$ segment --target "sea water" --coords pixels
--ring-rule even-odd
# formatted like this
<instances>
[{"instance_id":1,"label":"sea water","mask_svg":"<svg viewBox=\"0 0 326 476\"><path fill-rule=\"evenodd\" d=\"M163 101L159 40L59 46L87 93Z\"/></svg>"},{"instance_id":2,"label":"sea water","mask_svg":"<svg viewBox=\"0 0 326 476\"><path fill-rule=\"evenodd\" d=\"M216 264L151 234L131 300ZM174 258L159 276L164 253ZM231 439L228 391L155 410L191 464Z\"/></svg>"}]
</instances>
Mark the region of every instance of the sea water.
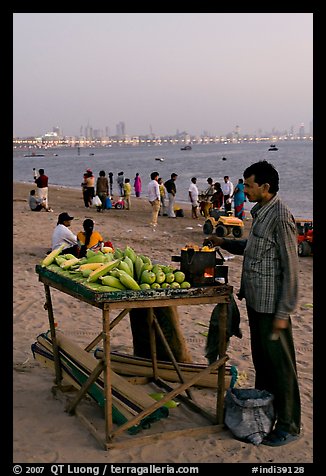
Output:
<instances>
[{"instance_id":1,"label":"sea water","mask_svg":"<svg viewBox=\"0 0 326 476\"><path fill-rule=\"evenodd\" d=\"M106 173L113 172L114 176L113 193L118 194L116 179L118 172L123 171L125 178L129 178L132 186L135 175L139 173L142 180L142 197L146 198L148 184L151 172L157 171L165 182L174 173L178 174L176 182L178 204L189 203L188 190L192 176L197 178L197 185L200 192L207 188L207 178L211 177L222 184L224 175L229 176L234 185L242 178L244 169L253 163L264 159L274 164L280 175L280 197L289 207L295 217L312 218L313 212L313 143L309 141L281 141L276 143L278 151L268 151L270 144L265 142L230 144L193 144L191 150L184 151L180 150L180 145L117 146L96 148L85 148L69 147L53 149L38 149L35 153L42 153L45 157L25 157L25 155L32 152L28 149L13 149L13 181L33 183L33 168L43 168L49 179L49 185L58 185L80 189L85 170L90 167L97 179L100 170L105 170ZM253 204L245 202L245 209L249 211Z\"/></svg>"}]
</instances>

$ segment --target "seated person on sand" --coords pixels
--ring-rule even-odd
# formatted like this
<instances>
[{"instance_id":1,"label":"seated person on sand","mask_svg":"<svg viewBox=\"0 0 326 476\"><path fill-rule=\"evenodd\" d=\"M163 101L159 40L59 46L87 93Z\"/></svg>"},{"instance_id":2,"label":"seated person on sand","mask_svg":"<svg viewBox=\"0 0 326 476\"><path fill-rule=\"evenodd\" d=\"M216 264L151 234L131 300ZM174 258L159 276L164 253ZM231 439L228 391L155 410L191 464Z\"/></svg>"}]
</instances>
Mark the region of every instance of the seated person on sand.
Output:
<instances>
[{"instance_id":1,"label":"seated person on sand","mask_svg":"<svg viewBox=\"0 0 326 476\"><path fill-rule=\"evenodd\" d=\"M46 212L46 204L45 199L36 197L35 195L35 191L34 189L30 191L29 202L29 206L32 212L33 211L40 211L44 209Z\"/></svg>"},{"instance_id":2,"label":"seated person on sand","mask_svg":"<svg viewBox=\"0 0 326 476\"><path fill-rule=\"evenodd\" d=\"M78 257L80 248L78 242L77 237L69 228L74 217L70 216L67 212L62 212L64 213L59 214L57 224L53 232L52 237L52 250L59 248L62 244L66 245L62 252L64 254L72 254Z\"/></svg>"},{"instance_id":3,"label":"seated person on sand","mask_svg":"<svg viewBox=\"0 0 326 476\"><path fill-rule=\"evenodd\" d=\"M99 251L105 246L114 247L110 241L104 242L102 235L98 232L94 230L94 220L86 218L83 223L83 231L78 232L77 237L80 249L79 257L84 257L86 254L86 252L89 248L93 251Z\"/></svg>"}]
</instances>

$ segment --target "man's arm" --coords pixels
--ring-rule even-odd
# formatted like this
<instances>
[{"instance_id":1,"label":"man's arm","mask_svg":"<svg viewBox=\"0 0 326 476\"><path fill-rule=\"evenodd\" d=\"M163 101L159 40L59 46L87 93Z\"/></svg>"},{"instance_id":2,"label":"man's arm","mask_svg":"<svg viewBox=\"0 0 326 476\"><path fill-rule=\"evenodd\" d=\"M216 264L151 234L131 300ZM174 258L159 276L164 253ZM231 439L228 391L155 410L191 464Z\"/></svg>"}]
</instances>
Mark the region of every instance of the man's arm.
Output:
<instances>
[{"instance_id":1,"label":"man's arm","mask_svg":"<svg viewBox=\"0 0 326 476\"><path fill-rule=\"evenodd\" d=\"M243 255L245 247L246 247L247 241L246 239L242 240L227 239L225 238L219 237L215 235L211 235L205 239L203 243L204 246L218 246L223 249L224 249L229 252L238 255Z\"/></svg>"}]
</instances>

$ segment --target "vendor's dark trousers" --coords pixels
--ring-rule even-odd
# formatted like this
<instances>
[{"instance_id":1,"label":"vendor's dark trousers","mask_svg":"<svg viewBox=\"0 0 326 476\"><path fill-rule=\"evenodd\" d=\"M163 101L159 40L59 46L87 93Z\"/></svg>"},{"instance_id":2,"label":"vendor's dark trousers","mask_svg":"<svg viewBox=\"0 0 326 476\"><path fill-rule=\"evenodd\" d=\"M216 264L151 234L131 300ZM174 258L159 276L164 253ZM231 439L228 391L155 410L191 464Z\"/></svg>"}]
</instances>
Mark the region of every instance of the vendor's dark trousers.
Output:
<instances>
[{"instance_id":1,"label":"vendor's dark trousers","mask_svg":"<svg viewBox=\"0 0 326 476\"><path fill-rule=\"evenodd\" d=\"M292 334L291 320L287 329L281 330L282 338L275 340L270 339L273 329L273 324L274 314L266 313L259 313L248 306L247 307L251 338L251 347L252 357L256 375L255 384L255 388L262 390L265 389L274 395L274 405L276 420L275 428L281 430L295 434L300 434L300 425L301 411L300 396L296 368L295 353Z\"/></svg>"}]
</instances>

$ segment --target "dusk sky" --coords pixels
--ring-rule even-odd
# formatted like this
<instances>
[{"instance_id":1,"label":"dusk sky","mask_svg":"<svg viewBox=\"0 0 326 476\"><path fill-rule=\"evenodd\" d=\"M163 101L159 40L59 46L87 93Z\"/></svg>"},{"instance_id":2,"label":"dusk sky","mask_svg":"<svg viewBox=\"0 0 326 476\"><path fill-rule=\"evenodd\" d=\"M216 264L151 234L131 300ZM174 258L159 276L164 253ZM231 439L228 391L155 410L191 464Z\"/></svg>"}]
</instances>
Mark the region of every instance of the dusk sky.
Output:
<instances>
[{"instance_id":1,"label":"dusk sky","mask_svg":"<svg viewBox=\"0 0 326 476\"><path fill-rule=\"evenodd\" d=\"M313 117L313 13L13 13L13 133L15 137L38 136L58 126L64 135L79 135L81 126L104 130L108 126L110 135L116 134L116 124L123 120L128 135L156 133L162 135L185 131L191 134L224 134L233 131L238 124L241 133L257 133L260 128L264 131L298 129L303 122L307 132Z\"/></svg>"}]
</instances>

